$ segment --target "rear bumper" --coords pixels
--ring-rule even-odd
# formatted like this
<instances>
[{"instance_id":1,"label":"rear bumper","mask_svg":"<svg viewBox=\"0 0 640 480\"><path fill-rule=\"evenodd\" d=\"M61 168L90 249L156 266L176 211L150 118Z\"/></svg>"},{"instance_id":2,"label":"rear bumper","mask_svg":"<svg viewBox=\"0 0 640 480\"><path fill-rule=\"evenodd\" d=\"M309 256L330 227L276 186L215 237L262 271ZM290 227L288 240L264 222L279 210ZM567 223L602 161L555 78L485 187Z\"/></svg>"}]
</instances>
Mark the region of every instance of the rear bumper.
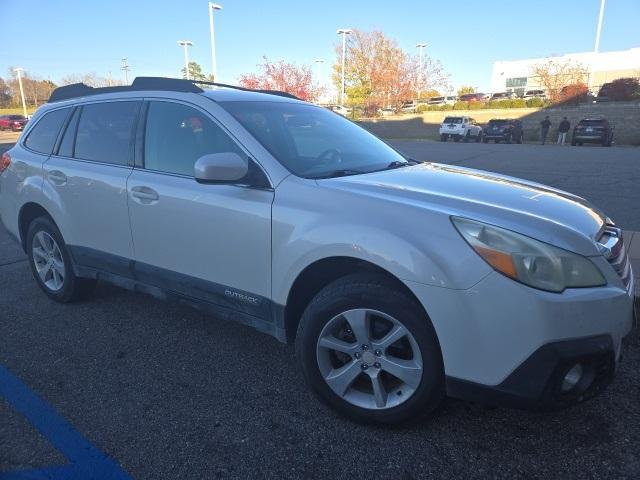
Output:
<instances>
[{"instance_id":1,"label":"rear bumper","mask_svg":"<svg viewBox=\"0 0 640 480\"><path fill-rule=\"evenodd\" d=\"M594 337L560 341L549 343L539 348L502 382L496 386L489 386L449 377L446 382L447 394L453 397L485 404L520 408L550 410L567 407L598 395L612 380L616 365L614 344L611 336L602 335ZM563 381L566 374L577 364L582 366L582 375L575 386L566 392L562 390Z\"/></svg>"},{"instance_id":2,"label":"rear bumper","mask_svg":"<svg viewBox=\"0 0 640 480\"><path fill-rule=\"evenodd\" d=\"M491 133L483 132L483 138L490 140L497 139L503 140L509 137L511 135L508 133Z\"/></svg>"},{"instance_id":3,"label":"rear bumper","mask_svg":"<svg viewBox=\"0 0 640 480\"><path fill-rule=\"evenodd\" d=\"M574 135L572 140L588 143L597 143L601 142L607 138L606 135L599 134L597 135Z\"/></svg>"}]
</instances>

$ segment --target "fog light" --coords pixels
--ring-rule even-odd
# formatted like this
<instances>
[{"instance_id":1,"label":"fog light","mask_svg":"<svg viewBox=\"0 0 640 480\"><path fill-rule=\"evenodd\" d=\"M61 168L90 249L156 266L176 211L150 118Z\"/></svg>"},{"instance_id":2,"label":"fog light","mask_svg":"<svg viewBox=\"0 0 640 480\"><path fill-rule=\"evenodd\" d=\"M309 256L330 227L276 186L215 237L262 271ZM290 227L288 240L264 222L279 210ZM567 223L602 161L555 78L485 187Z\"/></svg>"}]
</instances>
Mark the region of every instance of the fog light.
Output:
<instances>
[{"instance_id":1,"label":"fog light","mask_svg":"<svg viewBox=\"0 0 640 480\"><path fill-rule=\"evenodd\" d=\"M582 364L578 363L571 368L565 375L563 379L561 389L563 393L567 393L577 386L583 375L583 368Z\"/></svg>"}]
</instances>

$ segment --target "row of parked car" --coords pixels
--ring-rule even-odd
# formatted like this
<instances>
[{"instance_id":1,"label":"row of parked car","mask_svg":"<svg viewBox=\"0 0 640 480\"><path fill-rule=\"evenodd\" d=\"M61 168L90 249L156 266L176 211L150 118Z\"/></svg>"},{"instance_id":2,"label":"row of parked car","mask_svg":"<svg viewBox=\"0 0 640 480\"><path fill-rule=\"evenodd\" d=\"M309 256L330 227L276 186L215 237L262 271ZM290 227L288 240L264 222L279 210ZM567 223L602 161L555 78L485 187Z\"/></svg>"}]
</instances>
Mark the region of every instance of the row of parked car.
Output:
<instances>
[{"instance_id":1,"label":"row of parked car","mask_svg":"<svg viewBox=\"0 0 640 480\"><path fill-rule=\"evenodd\" d=\"M12 114L10 115L0 115L0 131L9 130L16 132L23 130L28 120L25 116Z\"/></svg>"},{"instance_id":2,"label":"row of parked car","mask_svg":"<svg viewBox=\"0 0 640 480\"><path fill-rule=\"evenodd\" d=\"M457 142L461 140L466 142L471 141L487 143L490 141L522 144L524 139L524 133L522 121L514 119L491 119L485 127L479 125L473 118L465 116L447 116L443 121L439 130L440 140L445 142L450 138ZM575 125L571 138L571 145L576 146L585 143L597 143L603 146L611 146L613 139L613 128L605 117L589 117L581 120Z\"/></svg>"},{"instance_id":3,"label":"row of parked car","mask_svg":"<svg viewBox=\"0 0 640 480\"><path fill-rule=\"evenodd\" d=\"M518 98L528 99L533 98L538 98L545 99L546 97L544 90L527 90L522 97L513 92L500 92L491 94L479 93L471 93L462 95L444 96L433 97L425 100L407 102L402 106L401 110L406 113L416 113L418 105L422 104L431 105L452 105L458 102L492 101L503 100L508 100Z\"/></svg>"}]
</instances>

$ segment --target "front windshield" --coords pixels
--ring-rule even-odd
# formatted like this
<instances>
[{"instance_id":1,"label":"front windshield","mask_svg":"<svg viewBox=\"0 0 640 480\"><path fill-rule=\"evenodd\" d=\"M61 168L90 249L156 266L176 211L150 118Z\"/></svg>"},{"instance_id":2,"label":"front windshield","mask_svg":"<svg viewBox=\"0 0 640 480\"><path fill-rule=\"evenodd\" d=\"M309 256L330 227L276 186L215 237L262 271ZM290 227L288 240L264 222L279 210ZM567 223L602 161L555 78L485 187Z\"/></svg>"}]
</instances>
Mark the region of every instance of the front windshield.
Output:
<instances>
[{"instance_id":1,"label":"front windshield","mask_svg":"<svg viewBox=\"0 0 640 480\"><path fill-rule=\"evenodd\" d=\"M302 103L261 101L257 102L245 101L218 102L224 108L240 122L256 139L290 171L299 176L309 178L320 178L370 172L408 163L403 157L389 146L362 128L325 108Z\"/></svg>"}]
</instances>

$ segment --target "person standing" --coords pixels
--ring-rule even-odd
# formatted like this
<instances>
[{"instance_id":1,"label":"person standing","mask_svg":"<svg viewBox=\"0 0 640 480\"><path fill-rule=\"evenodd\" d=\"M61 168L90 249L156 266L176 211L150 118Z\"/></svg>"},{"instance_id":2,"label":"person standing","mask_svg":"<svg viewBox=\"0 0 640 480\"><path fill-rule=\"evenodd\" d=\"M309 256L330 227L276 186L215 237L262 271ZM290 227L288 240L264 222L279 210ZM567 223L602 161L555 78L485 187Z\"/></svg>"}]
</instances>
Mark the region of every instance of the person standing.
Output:
<instances>
[{"instance_id":1,"label":"person standing","mask_svg":"<svg viewBox=\"0 0 640 480\"><path fill-rule=\"evenodd\" d=\"M546 141L551 124L551 121L549 120L549 116L546 116L544 120L540 122L541 130L541 144L544 145Z\"/></svg>"},{"instance_id":2,"label":"person standing","mask_svg":"<svg viewBox=\"0 0 640 480\"><path fill-rule=\"evenodd\" d=\"M570 128L570 122L568 121L566 115L560 123L558 129L558 137L557 144L562 145L564 145L566 140L567 133L569 132Z\"/></svg>"}]
</instances>

